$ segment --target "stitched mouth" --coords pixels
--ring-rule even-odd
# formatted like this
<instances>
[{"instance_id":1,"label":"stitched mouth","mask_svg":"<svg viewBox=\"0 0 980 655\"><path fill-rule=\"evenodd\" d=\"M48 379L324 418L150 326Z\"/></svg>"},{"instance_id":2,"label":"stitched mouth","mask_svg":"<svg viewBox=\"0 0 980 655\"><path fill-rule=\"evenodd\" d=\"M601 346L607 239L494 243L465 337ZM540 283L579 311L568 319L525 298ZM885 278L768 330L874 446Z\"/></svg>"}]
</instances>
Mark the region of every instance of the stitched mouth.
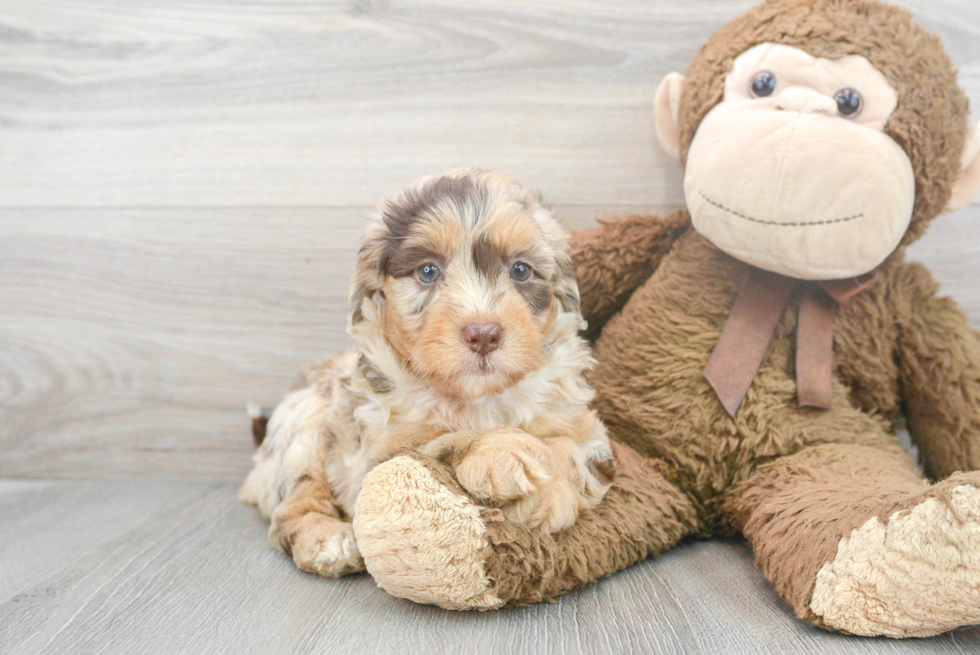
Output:
<instances>
[{"instance_id":1,"label":"stitched mouth","mask_svg":"<svg viewBox=\"0 0 980 655\"><path fill-rule=\"evenodd\" d=\"M766 225L796 227L826 225L853 221L861 218L865 215L861 213L855 215L836 219L816 221L800 222L787 222L769 221L752 217L736 211L727 207L705 195L704 193L699 191L699 195L708 203L724 211L729 214L747 221Z\"/></svg>"}]
</instances>

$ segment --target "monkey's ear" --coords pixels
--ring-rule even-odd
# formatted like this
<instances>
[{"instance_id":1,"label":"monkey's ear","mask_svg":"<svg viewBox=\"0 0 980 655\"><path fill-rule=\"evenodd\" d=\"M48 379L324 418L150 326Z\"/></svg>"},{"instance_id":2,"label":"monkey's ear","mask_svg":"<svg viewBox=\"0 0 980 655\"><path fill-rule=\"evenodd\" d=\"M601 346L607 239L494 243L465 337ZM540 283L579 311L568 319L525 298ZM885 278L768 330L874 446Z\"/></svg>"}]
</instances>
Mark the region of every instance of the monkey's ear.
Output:
<instances>
[{"instance_id":1,"label":"monkey's ear","mask_svg":"<svg viewBox=\"0 0 980 655\"><path fill-rule=\"evenodd\" d=\"M665 76L658 86L655 96L654 107L656 136L664 150L675 158L679 160L680 148L680 130L678 120L680 102L684 78L683 74L672 72Z\"/></svg>"},{"instance_id":2,"label":"monkey's ear","mask_svg":"<svg viewBox=\"0 0 980 655\"><path fill-rule=\"evenodd\" d=\"M969 129L963 153L960 173L953 187L951 198L946 208L948 212L954 211L967 207L980 193L980 123L976 123Z\"/></svg>"}]
</instances>

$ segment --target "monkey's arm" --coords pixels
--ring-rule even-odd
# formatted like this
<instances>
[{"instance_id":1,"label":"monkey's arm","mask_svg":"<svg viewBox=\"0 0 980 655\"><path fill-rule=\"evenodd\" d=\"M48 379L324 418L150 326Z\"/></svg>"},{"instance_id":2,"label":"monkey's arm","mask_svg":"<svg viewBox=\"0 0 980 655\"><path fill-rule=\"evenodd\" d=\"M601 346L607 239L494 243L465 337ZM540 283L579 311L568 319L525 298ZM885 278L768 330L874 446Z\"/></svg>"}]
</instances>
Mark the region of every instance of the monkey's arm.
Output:
<instances>
[{"instance_id":1,"label":"monkey's arm","mask_svg":"<svg viewBox=\"0 0 980 655\"><path fill-rule=\"evenodd\" d=\"M937 297L938 286L924 266L909 263L901 272L903 279L895 288L894 301L899 332L898 355L901 388L912 438L920 450L926 473L934 479L944 478L954 472L980 469L980 332L971 328L965 315L951 298Z\"/></svg>"},{"instance_id":2,"label":"monkey's arm","mask_svg":"<svg viewBox=\"0 0 980 655\"><path fill-rule=\"evenodd\" d=\"M581 301L581 311L589 325L588 332L591 339L597 336L605 322L623 306L634 290L650 277L674 243L690 226L690 216L684 209L664 217L632 214L599 221L599 226L574 232L571 238L572 254Z\"/></svg>"},{"instance_id":3,"label":"monkey's arm","mask_svg":"<svg viewBox=\"0 0 980 655\"><path fill-rule=\"evenodd\" d=\"M669 548L688 535L704 530L691 499L670 480L666 463L644 457L623 444L611 442L616 464L611 487L600 504L583 512L571 527L553 534L525 527L509 519L499 508L481 506L459 485L449 465L413 452L381 464L365 476L353 521L358 547L376 583L394 596L457 610L523 606L559 596Z\"/></svg>"}]
</instances>

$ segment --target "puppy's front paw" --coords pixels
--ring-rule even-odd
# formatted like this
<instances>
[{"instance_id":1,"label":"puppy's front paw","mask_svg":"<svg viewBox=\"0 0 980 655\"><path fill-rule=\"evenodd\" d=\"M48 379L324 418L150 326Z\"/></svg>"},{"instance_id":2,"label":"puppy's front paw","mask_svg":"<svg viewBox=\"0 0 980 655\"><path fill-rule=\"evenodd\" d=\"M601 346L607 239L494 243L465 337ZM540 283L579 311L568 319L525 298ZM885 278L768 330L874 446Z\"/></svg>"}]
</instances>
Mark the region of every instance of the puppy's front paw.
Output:
<instances>
[{"instance_id":1,"label":"puppy's front paw","mask_svg":"<svg viewBox=\"0 0 980 655\"><path fill-rule=\"evenodd\" d=\"M575 522L584 503L581 497L561 475L555 478L534 493L507 505L502 508L505 515L514 522L549 533L557 532L569 527Z\"/></svg>"},{"instance_id":2,"label":"puppy's front paw","mask_svg":"<svg viewBox=\"0 0 980 655\"><path fill-rule=\"evenodd\" d=\"M470 449L454 467L457 478L462 487L480 500L502 503L530 495L551 481L552 477L546 465L548 453L540 441L521 431L499 430L490 433L471 445Z\"/></svg>"},{"instance_id":3,"label":"puppy's front paw","mask_svg":"<svg viewBox=\"0 0 980 655\"><path fill-rule=\"evenodd\" d=\"M314 523L297 531L291 548L293 559L300 569L327 577L338 577L364 570L364 563L357 547L352 525L338 520L329 519Z\"/></svg>"}]
</instances>

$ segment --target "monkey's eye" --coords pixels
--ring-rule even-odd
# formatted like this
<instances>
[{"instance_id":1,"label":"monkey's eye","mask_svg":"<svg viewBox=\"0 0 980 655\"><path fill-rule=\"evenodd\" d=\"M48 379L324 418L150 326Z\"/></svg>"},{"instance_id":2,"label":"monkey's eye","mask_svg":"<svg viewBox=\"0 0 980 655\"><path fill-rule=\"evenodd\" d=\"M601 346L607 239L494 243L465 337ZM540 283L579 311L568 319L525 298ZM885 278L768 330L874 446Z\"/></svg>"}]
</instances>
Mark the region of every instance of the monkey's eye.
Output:
<instances>
[{"instance_id":1,"label":"monkey's eye","mask_svg":"<svg viewBox=\"0 0 980 655\"><path fill-rule=\"evenodd\" d=\"M837 92L834 98L837 104L839 114L845 117L855 117L861 110L863 106L863 100L861 94L855 90L848 87Z\"/></svg>"},{"instance_id":2,"label":"monkey's eye","mask_svg":"<svg viewBox=\"0 0 980 655\"><path fill-rule=\"evenodd\" d=\"M510 273L512 279L523 282L530 278L532 271L531 267L527 264L523 262L516 262L512 267Z\"/></svg>"},{"instance_id":3,"label":"monkey's eye","mask_svg":"<svg viewBox=\"0 0 980 655\"><path fill-rule=\"evenodd\" d=\"M753 78L751 85L751 92L757 97L767 97L772 95L776 88L777 82L775 75L768 71L762 71Z\"/></svg>"},{"instance_id":4,"label":"monkey's eye","mask_svg":"<svg viewBox=\"0 0 980 655\"><path fill-rule=\"evenodd\" d=\"M439 268L432 264L425 264L419 268L416 273L418 280L425 284L430 284L435 282L440 279L441 275Z\"/></svg>"}]
</instances>

